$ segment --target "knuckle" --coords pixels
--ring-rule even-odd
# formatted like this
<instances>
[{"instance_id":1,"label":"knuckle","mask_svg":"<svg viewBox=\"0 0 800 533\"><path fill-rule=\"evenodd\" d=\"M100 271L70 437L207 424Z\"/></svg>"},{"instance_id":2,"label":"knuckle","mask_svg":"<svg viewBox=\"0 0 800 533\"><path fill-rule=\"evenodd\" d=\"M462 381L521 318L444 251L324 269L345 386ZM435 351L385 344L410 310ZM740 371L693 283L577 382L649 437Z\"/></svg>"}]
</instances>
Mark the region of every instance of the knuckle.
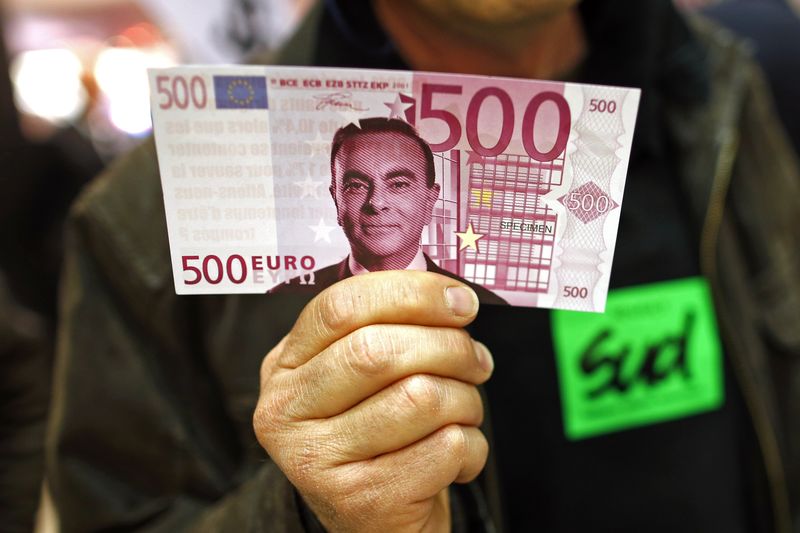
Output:
<instances>
[{"instance_id":1,"label":"knuckle","mask_svg":"<svg viewBox=\"0 0 800 533\"><path fill-rule=\"evenodd\" d=\"M318 477L318 472L323 461L324 452L322 443L316 439L303 439L302 442L293 447L292 453L288 454L289 459L286 464L287 474L298 486L305 486L309 484L313 484Z\"/></svg>"},{"instance_id":2,"label":"knuckle","mask_svg":"<svg viewBox=\"0 0 800 533\"><path fill-rule=\"evenodd\" d=\"M283 439L279 458L274 458L281 469L296 486L306 488L321 485L324 480L330 477L337 455L336 451L327 439L323 438L323 433L311 423L298 428L290 438Z\"/></svg>"},{"instance_id":3,"label":"knuckle","mask_svg":"<svg viewBox=\"0 0 800 533\"><path fill-rule=\"evenodd\" d=\"M460 463L463 461L468 452L468 441L465 433L462 427L456 424L451 424L441 430L441 437L443 441L443 449L448 451L451 457Z\"/></svg>"},{"instance_id":4,"label":"knuckle","mask_svg":"<svg viewBox=\"0 0 800 533\"><path fill-rule=\"evenodd\" d=\"M265 419L274 425L281 423L284 419L287 412L292 401L292 396L286 389L279 389L272 392L266 396L263 406L264 411L267 416Z\"/></svg>"},{"instance_id":5,"label":"knuckle","mask_svg":"<svg viewBox=\"0 0 800 533\"><path fill-rule=\"evenodd\" d=\"M396 340L380 326L367 326L358 330L348 337L349 358L347 358L352 368L356 373L368 376L382 375L390 369L396 350Z\"/></svg>"},{"instance_id":6,"label":"knuckle","mask_svg":"<svg viewBox=\"0 0 800 533\"><path fill-rule=\"evenodd\" d=\"M270 440L269 438L272 421L268 413L260 402L253 414L253 426L256 437L259 443L263 448L268 449L270 444Z\"/></svg>"},{"instance_id":7,"label":"knuckle","mask_svg":"<svg viewBox=\"0 0 800 533\"><path fill-rule=\"evenodd\" d=\"M442 409L445 399L439 380L432 376L417 374L404 379L399 384L399 390L402 400L408 409L415 411L421 411L424 413L436 412Z\"/></svg>"},{"instance_id":8,"label":"knuckle","mask_svg":"<svg viewBox=\"0 0 800 533\"><path fill-rule=\"evenodd\" d=\"M347 328L356 320L359 296L356 290L347 283L338 283L319 295L315 311L316 323L327 332L336 332Z\"/></svg>"},{"instance_id":9,"label":"knuckle","mask_svg":"<svg viewBox=\"0 0 800 533\"><path fill-rule=\"evenodd\" d=\"M297 463L295 457L303 458L309 455L302 455L302 446L309 442L314 442L313 435L308 435L308 426L304 426L302 422L292 421L285 416L281 401L275 401L275 398L285 396L281 395L270 394L269 396L262 396L253 413L253 428L258 442L284 471L292 471Z\"/></svg>"},{"instance_id":10,"label":"knuckle","mask_svg":"<svg viewBox=\"0 0 800 533\"><path fill-rule=\"evenodd\" d=\"M283 387L275 387L267 393L263 393L258 403L253 416L253 422L256 433L271 432L282 429L287 423L287 415L290 411L290 407L294 401L294 396L290 391Z\"/></svg>"},{"instance_id":11,"label":"knuckle","mask_svg":"<svg viewBox=\"0 0 800 533\"><path fill-rule=\"evenodd\" d=\"M391 490L377 481L376 476L367 468L363 468L358 465L351 465L351 467L342 472L337 479L337 490L339 511L346 515L355 517L377 512L381 513L393 500L390 496Z\"/></svg>"},{"instance_id":12,"label":"knuckle","mask_svg":"<svg viewBox=\"0 0 800 533\"><path fill-rule=\"evenodd\" d=\"M259 402L253 414L253 424L257 435L274 430L277 424L274 415L274 411L265 399Z\"/></svg>"},{"instance_id":13,"label":"knuckle","mask_svg":"<svg viewBox=\"0 0 800 533\"><path fill-rule=\"evenodd\" d=\"M363 524L367 521L366 517L372 515L378 511L376 507L377 499L372 491L363 489L356 493L341 493L337 494L336 510L337 515L344 518L353 527Z\"/></svg>"}]
</instances>

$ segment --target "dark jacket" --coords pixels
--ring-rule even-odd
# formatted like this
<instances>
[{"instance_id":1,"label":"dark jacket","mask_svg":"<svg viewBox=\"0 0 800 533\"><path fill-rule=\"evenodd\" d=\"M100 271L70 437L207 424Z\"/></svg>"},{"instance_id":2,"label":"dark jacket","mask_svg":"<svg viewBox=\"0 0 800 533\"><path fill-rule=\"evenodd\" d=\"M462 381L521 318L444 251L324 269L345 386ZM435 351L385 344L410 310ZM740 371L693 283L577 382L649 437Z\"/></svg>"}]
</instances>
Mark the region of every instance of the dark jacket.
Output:
<instances>
[{"instance_id":1,"label":"dark jacket","mask_svg":"<svg viewBox=\"0 0 800 533\"><path fill-rule=\"evenodd\" d=\"M349 268L349 262L346 258L340 262L313 272L311 276L296 277L271 289L268 294L301 294L313 296L337 282L353 276ZM464 279L457 275L439 267L427 254L423 254L426 262L427 271L437 273L449 277L467 285L475 291L481 304L508 305L506 301L490 291L479 285Z\"/></svg>"},{"instance_id":2,"label":"dark jacket","mask_svg":"<svg viewBox=\"0 0 800 533\"><path fill-rule=\"evenodd\" d=\"M251 419L258 392L258 369L263 355L287 333L307 299L291 295L177 297L174 292L163 206L153 143L149 141L117 163L74 205L64 280L55 400L48 442L48 473L64 531L132 530L155 531L303 531L305 525L294 489L254 439ZM772 518L776 531L788 532L799 523L800 467L800 248L799 176L797 162L775 121L760 73L738 44L726 34L701 24L698 28L707 53L706 67L712 77L707 105L690 105L678 98L656 103L665 109L683 186L690 201L687 208L700 230L701 267L712 285L722 334L750 412L760 447L754 461L763 482L756 488L760 509ZM281 59L286 64L308 64L317 45L318 11L313 13ZM497 515L495 482L485 475L477 498ZM484 528L489 528L485 505L479 509ZM458 525L467 515L456 508L454 518Z\"/></svg>"},{"instance_id":3,"label":"dark jacket","mask_svg":"<svg viewBox=\"0 0 800 533\"><path fill-rule=\"evenodd\" d=\"M45 426L50 385L50 356L53 346L48 342L49 331L42 317L19 304L8 289L4 275L0 271L0 514L2 531L12 533L32 531L38 505L44 467L43 460Z\"/></svg>"}]
</instances>

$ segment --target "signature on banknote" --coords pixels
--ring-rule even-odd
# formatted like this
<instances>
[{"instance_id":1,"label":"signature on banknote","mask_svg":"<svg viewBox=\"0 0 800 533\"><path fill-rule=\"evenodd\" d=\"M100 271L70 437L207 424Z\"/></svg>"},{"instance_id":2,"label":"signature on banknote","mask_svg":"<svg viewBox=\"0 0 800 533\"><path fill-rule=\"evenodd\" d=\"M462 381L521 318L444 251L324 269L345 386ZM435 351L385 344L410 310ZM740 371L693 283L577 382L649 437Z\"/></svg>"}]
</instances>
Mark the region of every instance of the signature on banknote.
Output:
<instances>
[{"instance_id":1,"label":"signature on banknote","mask_svg":"<svg viewBox=\"0 0 800 533\"><path fill-rule=\"evenodd\" d=\"M369 109L362 107L359 103L351 102L352 94L348 92L342 92L323 95L315 95L314 97L317 101L316 110L335 109L349 109L357 111L365 111Z\"/></svg>"}]
</instances>

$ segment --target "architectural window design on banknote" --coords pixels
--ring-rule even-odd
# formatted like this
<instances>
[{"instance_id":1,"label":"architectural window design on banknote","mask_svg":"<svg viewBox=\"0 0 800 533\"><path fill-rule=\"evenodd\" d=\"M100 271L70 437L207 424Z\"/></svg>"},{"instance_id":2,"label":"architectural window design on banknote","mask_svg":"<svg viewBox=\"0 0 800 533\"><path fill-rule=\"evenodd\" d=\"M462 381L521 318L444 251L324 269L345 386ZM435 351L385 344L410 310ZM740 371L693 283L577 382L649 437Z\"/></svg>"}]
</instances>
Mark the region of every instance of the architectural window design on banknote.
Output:
<instances>
[{"instance_id":1,"label":"architectural window design on banknote","mask_svg":"<svg viewBox=\"0 0 800 533\"><path fill-rule=\"evenodd\" d=\"M544 197L562 182L564 153L552 162L540 163L527 156L503 154L493 157L484 157L470 151L453 150L446 155L435 154L442 183L442 196L435 210L432 224L427 233L426 253L441 267L489 289L547 293L553 257L558 214L544 201ZM464 227L475 235L473 244L462 237ZM468 194L463 196L463 205L459 201L463 175Z\"/></svg>"}]
</instances>

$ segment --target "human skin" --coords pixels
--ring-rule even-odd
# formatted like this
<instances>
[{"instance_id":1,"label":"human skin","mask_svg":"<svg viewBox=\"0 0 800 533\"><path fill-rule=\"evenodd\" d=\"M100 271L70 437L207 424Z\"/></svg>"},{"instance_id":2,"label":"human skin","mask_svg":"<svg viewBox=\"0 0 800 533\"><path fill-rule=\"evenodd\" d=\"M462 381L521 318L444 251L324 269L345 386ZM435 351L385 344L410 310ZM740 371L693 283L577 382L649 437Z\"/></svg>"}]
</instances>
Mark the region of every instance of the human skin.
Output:
<instances>
[{"instance_id":1,"label":"human skin","mask_svg":"<svg viewBox=\"0 0 800 533\"><path fill-rule=\"evenodd\" d=\"M585 57L587 46L581 20L576 8L577 0L372 0L376 14L384 29L390 36L406 62L416 70L507 76L540 79L563 79L569 76Z\"/></svg>"},{"instance_id":2,"label":"human skin","mask_svg":"<svg viewBox=\"0 0 800 533\"><path fill-rule=\"evenodd\" d=\"M477 299L473 310L457 313L447 306L444 290L459 284L454 280L426 272L386 271L351 277L325 290L305 308L291 333L267 355L262 366L261 394L253 422L257 438L329 531L450 531L450 511L447 486L474 478L483 467L489 449L478 427L483 415L475 386L490 378L491 356L461 329L476 317ZM451 0L461 4L461 12L444 17L435 0L373 0L376 14L408 64L414 69L545 78L561 77L577 67L585 53L585 40L573 0L529 0L534 9L518 19L486 20L492 10L483 10L483 24L463 12L474 0ZM495 6L521 4L524 0L492 0Z\"/></svg>"},{"instance_id":3,"label":"human skin","mask_svg":"<svg viewBox=\"0 0 800 533\"><path fill-rule=\"evenodd\" d=\"M470 481L484 468L489 445L478 427L483 419L483 407L476 386L488 380L494 367L490 352L461 329L475 318L479 306L476 293L456 280L430 272L391 271L371 273L346 279L325 290L306 306L290 333L264 358L261 371L261 392L254 418L255 433L262 444L328 531L449 531L451 523L447 486Z\"/></svg>"},{"instance_id":4,"label":"human skin","mask_svg":"<svg viewBox=\"0 0 800 533\"><path fill-rule=\"evenodd\" d=\"M549 18L555 14L563 13L567 9L577 4L579 0L413 0L407 3L413 4L436 16L441 19L450 18L462 26L471 25L476 27L499 28L530 27L530 25ZM388 0L393 3L398 0Z\"/></svg>"},{"instance_id":5,"label":"human skin","mask_svg":"<svg viewBox=\"0 0 800 533\"><path fill-rule=\"evenodd\" d=\"M345 141L338 152L334 164L334 178L331 191L337 210L337 221L344 231L351 246L351 252L357 261L370 271L389 270L401 270L407 267L419 250L422 230L431 221L432 211L439 194L439 186L435 184L429 187L427 183L425 157L418 143L404 134L396 132L371 132L357 135Z\"/></svg>"}]
</instances>

